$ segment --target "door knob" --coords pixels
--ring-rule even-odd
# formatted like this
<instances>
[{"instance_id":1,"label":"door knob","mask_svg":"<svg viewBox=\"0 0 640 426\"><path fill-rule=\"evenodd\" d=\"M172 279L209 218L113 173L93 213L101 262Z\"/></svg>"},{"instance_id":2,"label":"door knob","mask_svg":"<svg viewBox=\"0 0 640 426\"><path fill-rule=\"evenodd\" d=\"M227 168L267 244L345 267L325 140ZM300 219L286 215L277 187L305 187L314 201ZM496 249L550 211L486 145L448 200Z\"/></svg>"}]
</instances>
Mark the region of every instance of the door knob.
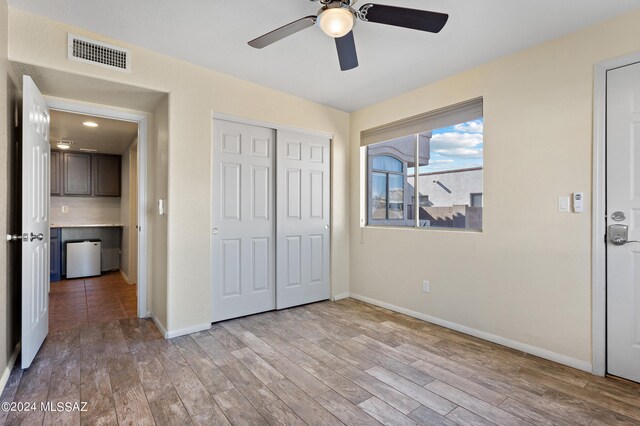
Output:
<instances>
[{"instance_id":1,"label":"door knob","mask_svg":"<svg viewBox=\"0 0 640 426\"><path fill-rule=\"evenodd\" d=\"M218 228L213 228L212 233L215 234L213 235L218 234L219 230Z\"/></svg>"},{"instance_id":2,"label":"door knob","mask_svg":"<svg viewBox=\"0 0 640 426\"><path fill-rule=\"evenodd\" d=\"M328 230L329 229L329 225L327 224L324 226L325 230Z\"/></svg>"},{"instance_id":3,"label":"door knob","mask_svg":"<svg viewBox=\"0 0 640 426\"><path fill-rule=\"evenodd\" d=\"M620 246L633 242L640 242L640 241L628 240L628 226L621 224L614 224L609 226L609 237L610 241L613 245Z\"/></svg>"},{"instance_id":4,"label":"door knob","mask_svg":"<svg viewBox=\"0 0 640 426\"><path fill-rule=\"evenodd\" d=\"M6 240L9 241L21 241L23 240L23 236L19 234L6 234Z\"/></svg>"},{"instance_id":5,"label":"door knob","mask_svg":"<svg viewBox=\"0 0 640 426\"><path fill-rule=\"evenodd\" d=\"M36 238L38 241L42 241L44 239L44 235L41 233L37 234L30 233L30 241L34 241Z\"/></svg>"}]
</instances>

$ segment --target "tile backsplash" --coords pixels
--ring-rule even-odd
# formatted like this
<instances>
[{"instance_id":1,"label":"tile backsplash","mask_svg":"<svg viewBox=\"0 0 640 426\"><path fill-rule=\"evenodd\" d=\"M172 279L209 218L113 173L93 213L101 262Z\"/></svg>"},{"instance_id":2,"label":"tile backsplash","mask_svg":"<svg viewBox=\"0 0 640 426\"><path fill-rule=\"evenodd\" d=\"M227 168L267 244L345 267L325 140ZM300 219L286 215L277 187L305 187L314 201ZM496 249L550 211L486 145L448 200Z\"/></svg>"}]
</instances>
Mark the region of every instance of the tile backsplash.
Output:
<instances>
[{"instance_id":1,"label":"tile backsplash","mask_svg":"<svg viewBox=\"0 0 640 426\"><path fill-rule=\"evenodd\" d=\"M55 224L96 224L121 223L121 212L120 208L121 200L119 197L61 197L54 196L50 198L50 223ZM63 214L62 210L62 206L67 206L68 212Z\"/></svg>"}]
</instances>

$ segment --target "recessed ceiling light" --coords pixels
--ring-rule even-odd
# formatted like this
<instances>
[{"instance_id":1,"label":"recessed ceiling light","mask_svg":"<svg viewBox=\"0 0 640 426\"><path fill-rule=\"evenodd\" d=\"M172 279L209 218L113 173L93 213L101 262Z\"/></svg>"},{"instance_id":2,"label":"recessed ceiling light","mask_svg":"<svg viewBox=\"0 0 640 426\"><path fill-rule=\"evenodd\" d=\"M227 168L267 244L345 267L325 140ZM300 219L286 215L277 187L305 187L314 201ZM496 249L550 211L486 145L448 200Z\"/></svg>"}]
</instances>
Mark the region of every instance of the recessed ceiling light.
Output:
<instances>
[{"instance_id":1,"label":"recessed ceiling light","mask_svg":"<svg viewBox=\"0 0 640 426\"><path fill-rule=\"evenodd\" d=\"M98 127L98 124L94 122L90 121L86 121L82 123L84 126L91 127Z\"/></svg>"}]
</instances>

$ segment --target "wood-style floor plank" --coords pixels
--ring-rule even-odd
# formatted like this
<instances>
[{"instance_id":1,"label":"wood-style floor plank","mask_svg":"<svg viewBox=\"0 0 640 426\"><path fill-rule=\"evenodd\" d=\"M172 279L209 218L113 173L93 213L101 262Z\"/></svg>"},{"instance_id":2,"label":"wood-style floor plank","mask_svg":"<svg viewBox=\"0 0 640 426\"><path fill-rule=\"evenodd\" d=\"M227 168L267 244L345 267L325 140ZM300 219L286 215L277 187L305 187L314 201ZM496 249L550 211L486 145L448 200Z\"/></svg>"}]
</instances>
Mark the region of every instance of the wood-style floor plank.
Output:
<instances>
[{"instance_id":1,"label":"wood-style floor plank","mask_svg":"<svg viewBox=\"0 0 640 426\"><path fill-rule=\"evenodd\" d=\"M73 321L86 313L72 311L79 291L69 286L57 288L54 294L59 313L68 313L59 326L65 329L50 333L29 370L13 369L0 401L61 402L88 401L88 412L0 412L0 424L65 424L256 425L343 425L524 425L640 425L640 385L609 378L597 377L507 348L358 301L323 302L214 324L211 329L166 341L149 319L125 318L73 325ZM98 306L100 292L109 293L108 285L94 280L85 284L91 294L90 307ZM110 305L118 299L112 293L103 303Z\"/></svg>"},{"instance_id":2,"label":"wood-style floor plank","mask_svg":"<svg viewBox=\"0 0 640 426\"><path fill-rule=\"evenodd\" d=\"M430 409L424 406L422 406L408 414L408 417L414 420L422 425L437 426L453 426L456 424L445 417Z\"/></svg>"},{"instance_id":3,"label":"wood-style floor plank","mask_svg":"<svg viewBox=\"0 0 640 426\"><path fill-rule=\"evenodd\" d=\"M386 403L375 397L373 397L357 405L361 408L361 409L381 423L385 425L412 426L420 425L418 423Z\"/></svg>"},{"instance_id":4,"label":"wood-style floor plank","mask_svg":"<svg viewBox=\"0 0 640 426\"><path fill-rule=\"evenodd\" d=\"M458 389L437 380L426 385L426 388L456 404L482 417L501 425L510 426L532 425L525 421L466 393Z\"/></svg>"},{"instance_id":5,"label":"wood-style floor plank","mask_svg":"<svg viewBox=\"0 0 640 426\"><path fill-rule=\"evenodd\" d=\"M316 401L341 421L347 425L376 425L380 423L364 412L346 399L341 396L333 390L331 390L315 397Z\"/></svg>"},{"instance_id":6,"label":"wood-style floor plank","mask_svg":"<svg viewBox=\"0 0 640 426\"><path fill-rule=\"evenodd\" d=\"M379 366L367 370L367 373L403 393L423 405L444 416L456 408L456 405L444 398L402 377Z\"/></svg>"},{"instance_id":7,"label":"wood-style floor plank","mask_svg":"<svg viewBox=\"0 0 640 426\"><path fill-rule=\"evenodd\" d=\"M338 372L380 399L398 410L404 414L407 414L417 408L422 404L402 393L372 376L354 367L346 367Z\"/></svg>"},{"instance_id":8,"label":"wood-style floor plank","mask_svg":"<svg viewBox=\"0 0 640 426\"><path fill-rule=\"evenodd\" d=\"M342 423L333 415L314 400L303 392L294 384L286 379L281 380L281 381L269 384L269 388L286 404L308 425L341 425Z\"/></svg>"}]
</instances>

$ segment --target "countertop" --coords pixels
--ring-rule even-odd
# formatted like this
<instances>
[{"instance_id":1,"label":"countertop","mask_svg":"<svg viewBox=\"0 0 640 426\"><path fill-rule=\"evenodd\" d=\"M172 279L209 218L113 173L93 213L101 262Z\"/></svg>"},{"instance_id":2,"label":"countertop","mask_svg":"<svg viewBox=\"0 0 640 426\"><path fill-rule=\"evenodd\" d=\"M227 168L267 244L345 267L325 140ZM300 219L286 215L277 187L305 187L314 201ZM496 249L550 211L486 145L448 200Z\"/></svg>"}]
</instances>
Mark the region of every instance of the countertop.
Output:
<instances>
[{"instance_id":1,"label":"countertop","mask_svg":"<svg viewBox=\"0 0 640 426\"><path fill-rule=\"evenodd\" d=\"M112 227L122 227L125 225L118 223L113 223L91 224L61 224L51 223L50 226L52 228L89 228Z\"/></svg>"}]
</instances>

